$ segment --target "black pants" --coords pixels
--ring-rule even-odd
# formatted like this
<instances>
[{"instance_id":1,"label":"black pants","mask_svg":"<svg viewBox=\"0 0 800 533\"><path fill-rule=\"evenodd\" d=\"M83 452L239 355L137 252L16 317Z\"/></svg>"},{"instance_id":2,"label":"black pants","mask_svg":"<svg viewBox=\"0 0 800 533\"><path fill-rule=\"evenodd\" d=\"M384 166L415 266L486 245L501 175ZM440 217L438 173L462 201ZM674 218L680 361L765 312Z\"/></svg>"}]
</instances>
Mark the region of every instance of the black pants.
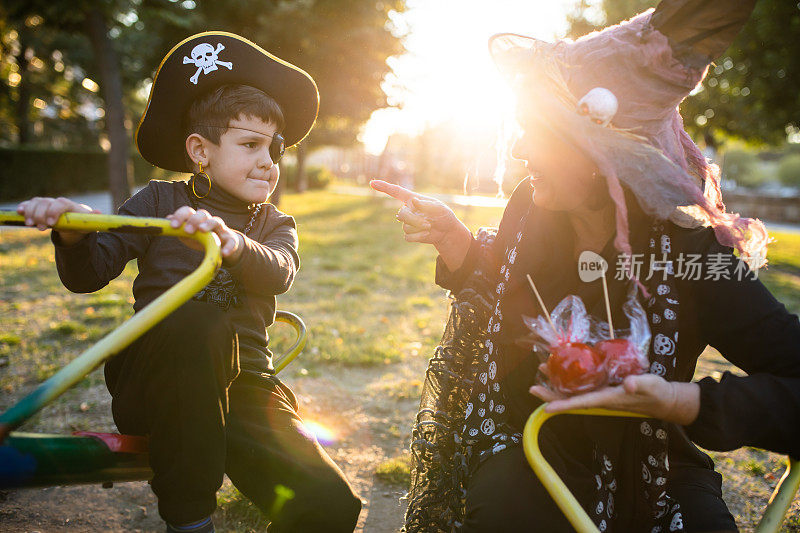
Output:
<instances>
[{"instance_id":1,"label":"black pants","mask_svg":"<svg viewBox=\"0 0 800 533\"><path fill-rule=\"evenodd\" d=\"M528 464L521 446L516 446L487 459L472 476L467 487L466 512L463 533L518 532L573 532L573 529ZM701 473L684 472L668 483L667 491L681 504L684 526L687 532L710 532L737 531L736 525L719 492L709 488L709 484L695 475ZM592 491L591 474L586 470L586 476L569 477L562 473L562 478L579 501L586 501ZM565 467L554 458L551 463L558 473ZM624 502L617 502L617 513L624 513ZM646 527L637 530L650 532ZM546 457L550 458L543 447Z\"/></svg>"},{"instance_id":2,"label":"black pants","mask_svg":"<svg viewBox=\"0 0 800 533\"><path fill-rule=\"evenodd\" d=\"M209 516L216 507L216 494L226 472L237 488L271 519L270 531L351 531L355 528L361 505L341 471L304 427L297 413L297 401L291 390L273 375L239 370L236 336L222 311L210 304L191 301L174 312L109 362L105 368L106 381L113 398L112 409L115 422L122 434L149 435L150 463L154 472L152 488L158 499L160 517L172 524L188 523Z\"/></svg>"}]
</instances>

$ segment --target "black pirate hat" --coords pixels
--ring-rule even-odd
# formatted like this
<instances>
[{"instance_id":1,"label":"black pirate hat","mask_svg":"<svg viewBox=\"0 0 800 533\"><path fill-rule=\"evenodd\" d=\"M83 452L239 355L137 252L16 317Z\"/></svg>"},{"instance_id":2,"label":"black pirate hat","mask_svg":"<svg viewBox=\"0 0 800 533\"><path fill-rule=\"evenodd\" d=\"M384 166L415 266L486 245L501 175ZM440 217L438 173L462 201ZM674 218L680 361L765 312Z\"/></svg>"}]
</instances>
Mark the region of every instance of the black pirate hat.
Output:
<instances>
[{"instance_id":1,"label":"black pirate hat","mask_svg":"<svg viewBox=\"0 0 800 533\"><path fill-rule=\"evenodd\" d=\"M182 122L185 114L193 101L216 87L227 84L247 85L262 90L276 100L284 113L285 127L282 133L287 147L297 144L307 135L316 120L319 104L319 96L316 85L309 74L295 66L274 56L253 43L235 34L219 31L210 31L194 35L177 44L164 58L156 72L147 105L136 132L136 146L146 160L158 167L179 172L189 172L185 156L185 133Z\"/></svg>"}]
</instances>

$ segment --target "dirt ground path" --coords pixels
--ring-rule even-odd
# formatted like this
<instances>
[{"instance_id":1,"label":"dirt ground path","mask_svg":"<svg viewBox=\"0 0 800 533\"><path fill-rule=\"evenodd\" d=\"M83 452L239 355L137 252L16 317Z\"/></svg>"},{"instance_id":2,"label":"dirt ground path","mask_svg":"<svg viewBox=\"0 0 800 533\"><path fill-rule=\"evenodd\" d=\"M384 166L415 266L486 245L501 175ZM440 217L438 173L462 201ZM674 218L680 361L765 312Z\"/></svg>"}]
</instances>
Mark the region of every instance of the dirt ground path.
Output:
<instances>
[{"instance_id":1,"label":"dirt ground path","mask_svg":"<svg viewBox=\"0 0 800 533\"><path fill-rule=\"evenodd\" d=\"M376 368L332 369L323 376L286 378L298 396L303 417L331 429L335 440L326 448L348 477L364 504L356 532L386 533L399 531L405 507L400 500L406 491L397 486L385 483L376 477L375 470L383 461L401 454L409 433L409 423L415 411L415 400L407 398L405 393L398 394L422 374L423 368L411 369L406 363ZM0 492L0 528L3 532L114 531L163 531L163 524L157 514L156 501L146 482L119 483L110 489L94 486L57 487ZM110 410L110 401L102 385L83 392L85 396L94 397L93 410L98 411L98 424L106 429L111 420L102 420ZM49 422L46 428L34 427L36 431L70 432L68 427L60 428L58 422ZM51 411L42 418L51 421L67 419Z\"/></svg>"},{"instance_id":2,"label":"dirt ground path","mask_svg":"<svg viewBox=\"0 0 800 533\"><path fill-rule=\"evenodd\" d=\"M399 363L378 367L356 368L339 368L324 365L325 373L302 376L296 369L284 378L297 393L303 418L329 428L333 435L333 442L325 447L345 473L362 499L363 507L356 532L386 533L399 531L404 511L403 488L383 482L374 474L378 465L403 453L409 439L410 422L414 415L425 362L421 357ZM130 531L163 531L163 524L158 517L155 498L145 482L117 484L110 490L95 486L58 487L0 492L0 531L12 533L20 532L101 531L115 532ZM742 531L752 531L782 470L779 456L746 448L725 454L713 453L718 470L724 475L723 495ZM56 404L47 408L37 423L28 430L69 434L69 414L81 400L91 406L98 430L109 431L113 428L110 418L110 400L102 384L79 391L71 391ZM800 531L800 498L794 503L783 527L783 531ZM223 520L217 520L219 531L230 531Z\"/></svg>"},{"instance_id":3,"label":"dirt ground path","mask_svg":"<svg viewBox=\"0 0 800 533\"><path fill-rule=\"evenodd\" d=\"M376 476L376 468L387 460L403 455L409 441L410 423L415 413L426 363L425 356L415 354L396 363L357 367L342 367L334 363L314 365L309 371L302 368L302 357L286 370L282 377L297 392L302 418L330 430L332 437L325 447L344 472L364 502L356 532L386 533L399 531L404 513L404 487L388 484ZM119 483L109 490L96 486L58 487L0 492L0 532L15 532L163 531L164 526L157 514L156 501L147 483ZM727 453L711 453L724 480L723 496L742 531L752 531L784 469L782 456L748 448ZM22 429L29 431L69 434L77 420L82 427L102 431L114 431L110 415L110 399L99 372L84 381L91 386L71 389ZM718 354L709 352L701 360L700 374L716 376L731 366ZM800 531L800 498L796 498L782 531ZM245 530L232 527L224 514L214 517L220 531ZM17 390L14 395L24 395L27 390Z\"/></svg>"}]
</instances>

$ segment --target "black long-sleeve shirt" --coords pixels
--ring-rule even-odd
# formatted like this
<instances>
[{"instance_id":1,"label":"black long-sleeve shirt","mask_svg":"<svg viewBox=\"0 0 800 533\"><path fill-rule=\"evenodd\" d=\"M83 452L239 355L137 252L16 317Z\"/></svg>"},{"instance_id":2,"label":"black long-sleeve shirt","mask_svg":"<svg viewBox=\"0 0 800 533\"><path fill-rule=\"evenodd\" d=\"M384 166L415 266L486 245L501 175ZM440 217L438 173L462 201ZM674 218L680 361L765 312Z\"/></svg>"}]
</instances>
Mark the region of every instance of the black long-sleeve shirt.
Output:
<instances>
[{"instance_id":1,"label":"black long-sleeve shirt","mask_svg":"<svg viewBox=\"0 0 800 533\"><path fill-rule=\"evenodd\" d=\"M289 290L299 265L297 232L294 219L278 210L272 204L265 204L248 234L244 236L245 249L237 263L224 266L241 286L241 302L228 308L227 312L238 334L241 367L266 372L272 368L266 328L274 322L277 295ZM70 246L63 246L55 230L52 235L56 253L56 265L63 284L73 292L87 293L99 290L119 275L130 260L137 259L139 272L133 284L134 308L137 312L199 266L204 253L185 246L178 238L157 236L140 233L94 232ZM162 218L191 203L184 182L170 182L153 180L119 208L119 215ZM242 232L251 217L246 204L214 186L206 198L196 200L198 207L209 211L211 215L221 217L230 228Z\"/></svg>"}]
</instances>

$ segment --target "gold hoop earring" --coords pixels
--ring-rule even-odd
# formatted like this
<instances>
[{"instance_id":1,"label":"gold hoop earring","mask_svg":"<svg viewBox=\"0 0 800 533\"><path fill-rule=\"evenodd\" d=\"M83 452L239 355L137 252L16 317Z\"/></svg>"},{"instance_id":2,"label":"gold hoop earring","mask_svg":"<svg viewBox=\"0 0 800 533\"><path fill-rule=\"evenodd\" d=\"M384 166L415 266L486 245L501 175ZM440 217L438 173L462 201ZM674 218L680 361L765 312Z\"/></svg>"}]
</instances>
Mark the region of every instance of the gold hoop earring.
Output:
<instances>
[{"instance_id":1,"label":"gold hoop earring","mask_svg":"<svg viewBox=\"0 0 800 533\"><path fill-rule=\"evenodd\" d=\"M199 167L199 171L194 174L191 179L191 185L192 191L195 197L199 199L207 197L211 190L212 186L212 182L210 177L207 173L203 171L202 163L198 163ZM198 194L195 187L196 179L201 176L205 177L208 183L208 191L202 196Z\"/></svg>"}]
</instances>

